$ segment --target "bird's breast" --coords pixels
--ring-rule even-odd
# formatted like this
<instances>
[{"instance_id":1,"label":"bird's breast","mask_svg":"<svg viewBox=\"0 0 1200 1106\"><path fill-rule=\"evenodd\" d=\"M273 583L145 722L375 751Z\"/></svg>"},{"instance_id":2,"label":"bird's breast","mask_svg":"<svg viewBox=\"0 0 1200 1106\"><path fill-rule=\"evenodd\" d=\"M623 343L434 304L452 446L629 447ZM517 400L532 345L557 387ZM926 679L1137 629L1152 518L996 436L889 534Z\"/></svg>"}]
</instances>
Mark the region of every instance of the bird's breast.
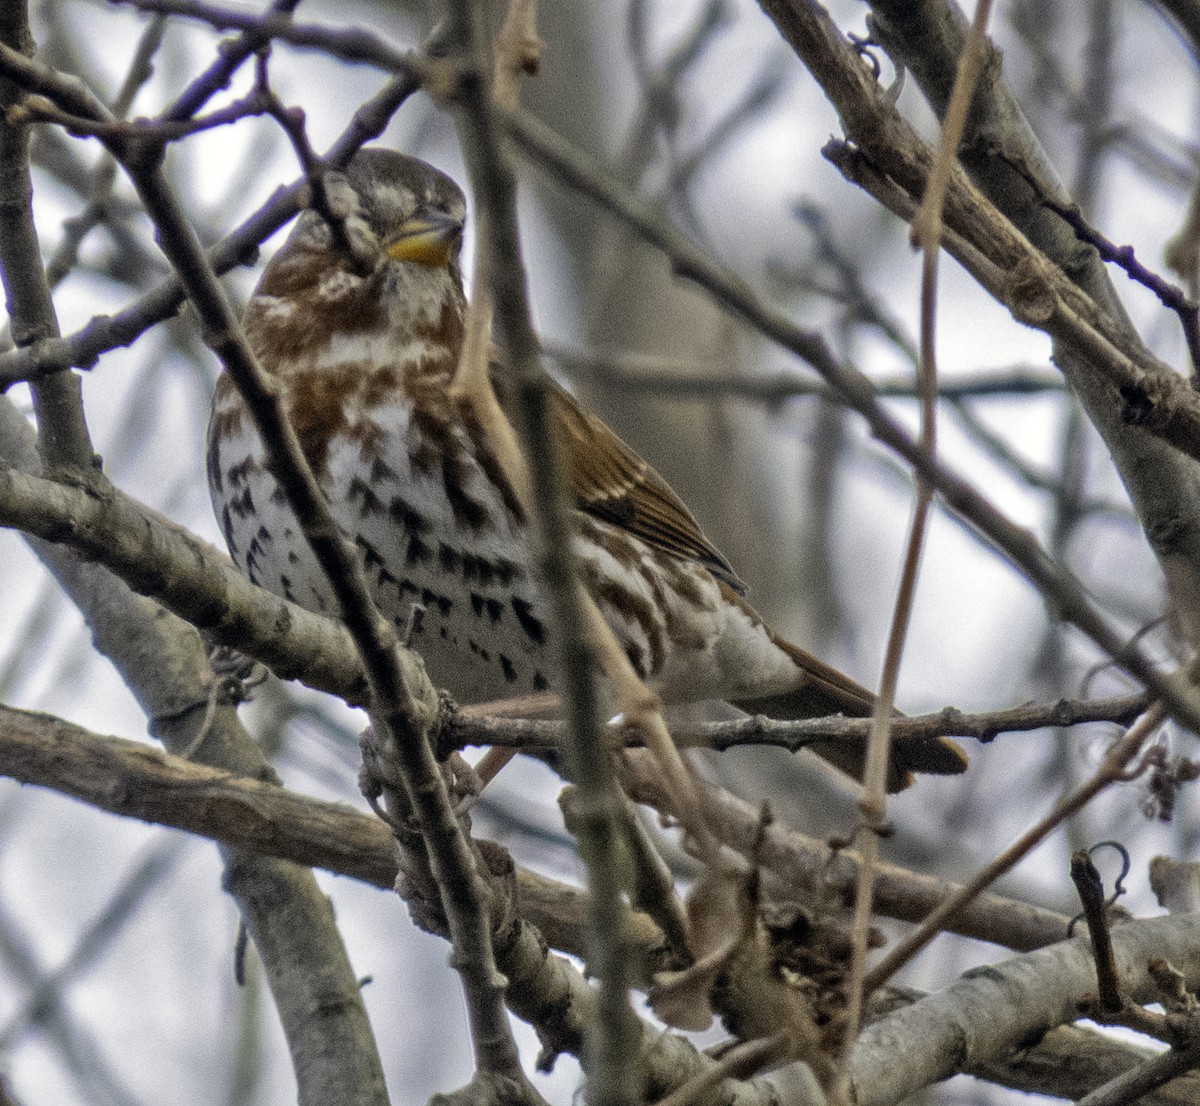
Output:
<instances>
[{"instance_id":1,"label":"bird's breast","mask_svg":"<svg viewBox=\"0 0 1200 1106\"><path fill-rule=\"evenodd\" d=\"M497 480L498 466L484 453L466 421L452 417L448 405L411 396L400 381L327 368L288 376L283 394L290 418L340 529L359 551L377 605L424 656L432 678L465 702L547 690L546 633L530 574L525 522L508 487ZM334 596L267 467L264 450L235 394L218 392L211 429L210 481L215 509L234 560L255 583L311 609L336 614Z\"/></svg>"},{"instance_id":2,"label":"bird's breast","mask_svg":"<svg viewBox=\"0 0 1200 1106\"><path fill-rule=\"evenodd\" d=\"M544 691L554 683L546 601L532 578L528 522L480 425L448 400L449 364L439 372L412 372L412 357L377 358L369 366L330 352L278 375L285 409L338 525L358 551L378 607L424 656L432 678L465 703ZM759 621L742 616L704 565L650 546L624 527L577 512L574 542L582 578L636 670L670 700L720 697L729 681L726 647L735 641L761 644L765 662L786 664ZM336 616L334 595L269 470L263 447L237 393L225 382L218 388L210 432L210 481L215 508L234 560L255 583L311 609Z\"/></svg>"}]
</instances>

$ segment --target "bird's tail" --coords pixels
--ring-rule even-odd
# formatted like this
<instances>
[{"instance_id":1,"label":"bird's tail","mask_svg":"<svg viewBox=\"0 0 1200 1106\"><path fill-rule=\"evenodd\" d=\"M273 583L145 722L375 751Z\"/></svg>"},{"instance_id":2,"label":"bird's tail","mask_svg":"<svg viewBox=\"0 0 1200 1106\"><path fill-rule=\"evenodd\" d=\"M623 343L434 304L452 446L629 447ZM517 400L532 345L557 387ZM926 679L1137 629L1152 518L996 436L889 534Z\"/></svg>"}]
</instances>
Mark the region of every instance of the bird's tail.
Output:
<instances>
[{"instance_id":1,"label":"bird's tail","mask_svg":"<svg viewBox=\"0 0 1200 1106\"><path fill-rule=\"evenodd\" d=\"M789 691L764 697L734 700L734 705L750 714L761 714L777 720L797 720L841 714L851 717L868 717L874 708L875 696L863 687L802 649L772 634L774 642L795 661L799 676L798 685ZM901 791L912 783L915 773L950 775L962 773L968 765L967 756L958 745L944 737L892 745L887 786L889 792ZM816 742L807 747L837 768L858 780L863 779L867 743L863 743L837 742Z\"/></svg>"}]
</instances>

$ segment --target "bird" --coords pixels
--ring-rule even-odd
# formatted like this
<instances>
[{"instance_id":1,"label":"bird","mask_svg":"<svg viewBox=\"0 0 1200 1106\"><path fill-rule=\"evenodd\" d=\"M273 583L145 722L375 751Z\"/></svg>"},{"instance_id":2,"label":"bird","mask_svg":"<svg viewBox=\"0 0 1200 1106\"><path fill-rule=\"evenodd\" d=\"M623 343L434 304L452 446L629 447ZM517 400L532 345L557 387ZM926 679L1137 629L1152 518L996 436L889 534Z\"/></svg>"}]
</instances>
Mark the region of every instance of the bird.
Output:
<instances>
[{"instance_id":1,"label":"bird","mask_svg":"<svg viewBox=\"0 0 1200 1106\"><path fill-rule=\"evenodd\" d=\"M463 704L551 692L555 684L553 638L546 599L533 570L530 520L479 422L448 391L462 349L466 310L460 256L466 222L466 197L453 179L421 160L383 147L367 146L323 178L329 209L346 214L340 222L309 208L267 265L244 311L243 324L252 352L275 383L284 409L337 524L358 551L376 603L422 656L431 679ZM572 545L580 578L636 671L666 704L723 699L751 713L789 720L831 715L868 716L876 700L870 691L774 631L746 600L744 584L664 478L566 390L550 380L548 395L571 501ZM234 562L252 582L314 611L337 615L333 593L267 464L264 448L235 384L222 372L215 386L208 435L207 470L214 510ZM964 771L967 759L955 743L939 738L894 746L888 788L907 787L916 772L947 775ZM843 771L860 779L866 747L831 743L811 748ZM505 366L499 357L490 372L502 407L508 401Z\"/></svg>"}]
</instances>

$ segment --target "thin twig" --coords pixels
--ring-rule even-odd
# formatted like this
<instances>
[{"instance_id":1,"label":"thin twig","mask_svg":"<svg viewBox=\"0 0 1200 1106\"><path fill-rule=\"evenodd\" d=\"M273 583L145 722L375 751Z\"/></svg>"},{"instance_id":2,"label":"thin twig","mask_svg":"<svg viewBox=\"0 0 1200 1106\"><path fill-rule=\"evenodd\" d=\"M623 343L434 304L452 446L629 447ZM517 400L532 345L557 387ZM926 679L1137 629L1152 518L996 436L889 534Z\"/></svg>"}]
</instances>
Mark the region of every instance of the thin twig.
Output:
<instances>
[{"instance_id":1,"label":"thin twig","mask_svg":"<svg viewBox=\"0 0 1200 1106\"><path fill-rule=\"evenodd\" d=\"M1173 373L1141 348L1131 349L1127 335L1121 335L1106 316L1055 267L1034 252L1014 231L992 245L1022 251L1025 268L1017 271L1015 259L995 270L996 279L987 287L1010 305L1020 320L1068 335L1073 344L1095 360L1095 368L1128 382L1130 417L1185 452L1200 453L1200 405L1172 386ZM142 10L182 15L203 20L217 27L245 29L302 46L317 48L349 62L365 62L393 72L409 72L415 63L411 55L370 32L300 24L270 13L258 16L193 0L122 0ZM934 159L889 104L886 130L893 142L888 155L909 178L923 174ZM950 192L957 214L978 212L983 197L964 195L965 181L954 180ZM519 124L528 133L514 137L528 146L529 121ZM991 224L991 231L1012 230L1009 225L997 220ZM1059 298L1046 313L1048 290ZM855 87L858 92L859 68L855 65Z\"/></svg>"},{"instance_id":2,"label":"thin twig","mask_svg":"<svg viewBox=\"0 0 1200 1106\"><path fill-rule=\"evenodd\" d=\"M773 406L808 395L839 403L839 394L823 382L786 371L745 377L719 375L725 364L697 359L682 360L620 351L586 350L546 341L542 354L559 364L573 377L578 374L626 389L682 399L731 398ZM1036 396L1063 393L1062 376L1023 366L999 369L939 382L939 399L951 402L973 399L1010 399L1017 396ZM889 375L870 378L877 396L910 399L918 396L918 386L910 375Z\"/></svg>"},{"instance_id":3,"label":"thin twig","mask_svg":"<svg viewBox=\"0 0 1200 1106\"><path fill-rule=\"evenodd\" d=\"M0 761L8 778L57 791L115 815L171 827L218 841L244 851L324 869L386 890L395 886L398 859L390 830L378 819L344 804L315 799L260 780L168 754L139 742L96 734L60 719L0 706ZM850 850L833 851L823 843L776 825L769 830L759 857L789 890L817 885L840 902L851 895L858 859ZM1067 933L1068 917L1012 898L985 894L968 906L948 931L1026 951L1061 940ZM521 913L544 931L552 944L584 959L587 955L582 892L572 895L559 883L538 880L519 869ZM956 886L899 866L883 865L877 906L881 914L907 921L917 920ZM728 793L710 790L706 808L729 848L751 851L759 813ZM651 936L635 914L636 949L646 953Z\"/></svg>"},{"instance_id":4,"label":"thin twig","mask_svg":"<svg viewBox=\"0 0 1200 1106\"><path fill-rule=\"evenodd\" d=\"M761 305L743 286L679 235L667 229L618 188L598 178L579 157L546 129L519 115L505 123L520 145L554 167L555 171L631 224L649 241L668 251L681 271L702 282L719 299L771 337L810 362L868 419L874 433L930 480L951 507L996 543L1054 602L1055 608L1163 699L1184 723L1200 730L1200 714L1180 690L1169 685L1139 649L1127 646L1093 607L1075 579L1050 560L1024 529L1009 521L971 487L940 464L931 462L904 429L876 403L864 378L837 362L817 336L797 329L791 321ZM69 96L74 87L61 89L50 72L9 51L0 51L0 69L19 79L29 76L44 93L53 88ZM349 144L362 139L357 131L348 137Z\"/></svg>"},{"instance_id":5,"label":"thin twig","mask_svg":"<svg viewBox=\"0 0 1200 1106\"><path fill-rule=\"evenodd\" d=\"M631 965L623 947L621 919L626 915L619 858L620 822L609 752L604 740L597 684L600 636L606 628L579 583L570 540L571 526L556 454L556 439L528 305L515 206L515 181L497 141L493 101L483 62L476 6L465 0L453 4L451 38L466 56L458 90L464 152L475 194L480 230L479 257L487 294L475 309L454 387L472 403L500 460L536 525L536 563L553 615L569 734L565 747L579 795L578 839L589 877L589 962L600 984L595 1014L587 1026L588 1078L595 1101L621 1106L643 1100L641 1065L636 1051L637 1019L629 1000ZM488 377L487 338L493 303L500 341L513 376L522 446L498 403ZM532 7L512 6L505 40L514 54L496 60L505 97L514 103L523 42L536 41Z\"/></svg>"},{"instance_id":6,"label":"thin twig","mask_svg":"<svg viewBox=\"0 0 1200 1106\"><path fill-rule=\"evenodd\" d=\"M1178 316L1192 366L1193 376L1200 370L1200 306L1182 290L1140 262L1132 245L1116 245L1089 222L1078 204L1061 202L1050 196L1040 195L1041 203L1067 223L1080 241L1093 246L1105 261L1115 263L1131 279L1151 291L1163 306L1174 312ZM1023 177L1032 189L1039 191L1037 182L1016 159L1006 159L1015 172ZM1003 157L1003 151L997 151L996 156Z\"/></svg>"},{"instance_id":7,"label":"thin twig","mask_svg":"<svg viewBox=\"0 0 1200 1106\"><path fill-rule=\"evenodd\" d=\"M267 104L256 91L206 115L183 121L164 121L144 119L95 120L61 111L46 97L30 96L8 114L11 121L18 122L38 122L57 124L74 137L121 140L126 141L146 139L156 143L173 142L220 127L234 124L244 119L263 114L267 111Z\"/></svg>"},{"instance_id":8,"label":"thin twig","mask_svg":"<svg viewBox=\"0 0 1200 1106\"><path fill-rule=\"evenodd\" d=\"M555 172L636 228L647 240L670 253L678 269L702 283L727 306L781 344L811 362L868 421L877 437L907 459L937 490L952 509L990 538L1052 601L1062 616L1076 625L1140 681L1153 690L1187 726L1200 731L1200 713L1187 694L1169 684L1140 650L1127 645L1096 611L1076 580L1050 559L1025 530L1008 520L975 490L940 463L932 462L899 424L878 405L871 394L868 381L836 360L818 336L797 329L788 318L765 307L735 279L615 186L597 176L581 157L540 125L521 115L503 121L519 145L553 167ZM60 87L51 72L10 51L0 50L0 69L17 79L30 78L43 93L55 89L73 100L74 86ZM346 140L351 143L366 139L356 130ZM166 293L173 307L176 293Z\"/></svg>"},{"instance_id":9,"label":"thin twig","mask_svg":"<svg viewBox=\"0 0 1200 1106\"><path fill-rule=\"evenodd\" d=\"M205 631L217 642L237 648L267 665L283 679L298 679L360 707L368 703L362 672L345 631L337 622L301 608L251 584L217 551L115 489L82 489L9 470L0 470L0 522L46 540L59 542L110 570L134 588ZM999 734L1098 722L1126 724L1147 705L1146 695L1133 695L1110 699L1033 703L991 712L965 713L953 707L922 716L897 719L893 725L893 741L922 741L937 736L960 736L988 742ZM844 718L786 721L758 717L672 728L679 745L722 750L748 744L775 745L795 751L815 741L863 741L868 721ZM473 745L497 745L533 750L562 747L562 723L503 717L477 717L474 713L455 716L443 734L444 752ZM622 734L632 747L641 743L639 734Z\"/></svg>"},{"instance_id":10,"label":"thin twig","mask_svg":"<svg viewBox=\"0 0 1200 1106\"><path fill-rule=\"evenodd\" d=\"M115 0L119 3L147 12L194 19L220 30L240 30L255 44L250 54L271 40L285 41L299 47L316 49L350 63L366 63L397 74L407 72L413 61L412 52L397 46L383 37L363 28L299 23L291 18L289 11L293 4L282 4L260 13L192 0ZM199 105L185 112L182 103L173 114L184 116L192 114ZM212 82L205 81L202 91L207 91ZM245 47L239 45L236 49L239 56Z\"/></svg>"},{"instance_id":11,"label":"thin twig","mask_svg":"<svg viewBox=\"0 0 1200 1106\"><path fill-rule=\"evenodd\" d=\"M1107 905L1101 878L1086 849L1076 850L1071 859L1070 873L1080 898L1088 928L1096 967L1099 1009L1102 1014L1113 1014L1124 1006L1114 957L1107 913Z\"/></svg>"},{"instance_id":12,"label":"thin twig","mask_svg":"<svg viewBox=\"0 0 1200 1106\"><path fill-rule=\"evenodd\" d=\"M226 88L239 67L269 42L269 38L250 28L234 40L221 43L213 62L205 72L199 75L159 117L162 122L179 121L192 118L215 93ZM299 0L273 0L268 12L285 18L298 6Z\"/></svg>"},{"instance_id":13,"label":"thin twig","mask_svg":"<svg viewBox=\"0 0 1200 1106\"><path fill-rule=\"evenodd\" d=\"M363 1103L385 1101L382 1068L358 990L328 905L310 874L250 853L229 852L225 857L226 886L260 949L278 1001L282 1026L294 1055L314 1058L298 1074L301 1096L323 1101L353 1077ZM212 677L203 646L194 631L137 597L104 570L36 542L34 549L88 621L96 648L112 662L149 717L153 733L171 749L191 746L200 716L193 706L207 696L206 679ZM74 469L78 483L100 496L105 485L95 466L74 374L62 373L46 384L44 396L56 389L53 406L43 404L46 434L37 444L44 458L61 473ZM232 770L268 774L261 751L242 729L232 708L221 709L214 725L203 722L212 737L198 753ZM2 447L7 464L36 470L27 424L6 405ZM21 304L26 288L13 270L5 274L15 320L40 301L40 292ZM0 153L5 185L20 183L22 162ZM7 226L1 236L6 246L27 247L30 237ZM0 205L6 213L29 219L28 196L22 203ZM322 1003L328 1015L317 1025L305 1012ZM23 263L35 271L39 259L35 240ZM299 963L310 968L306 974L294 970ZM47 325L34 333L55 333Z\"/></svg>"},{"instance_id":14,"label":"thin twig","mask_svg":"<svg viewBox=\"0 0 1200 1106\"><path fill-rule=\"evenodd\" d=\"M116 171L115 162L107 153L92 173L91 187L83 211L65 222L63 239L46 268L47 280L53 289L76 264L81 245L92 229L108 217L110 197ZM152 61L160 46L166 29L166 18L159 16L149 21L140 38L122 85L114 99L111 110L115 117L122 118L126 115L137 93L153 74Z\"/></svg>"},{"instance_id":15,"label":"thin twig","mask_svg":"<svg viewBox=\"0 0 1200 1106\"><path fill-rule=\"evenodd\" d=\"M1131 1106L1158 1088L1200 1066L1200 1044L1194 1044L1188 1047L1170 1050L1119 1076L1078 1100L1075 1106Z\"/></svg>"},{"instance_id":16,"label":"thin twig","mask_svg":"<svg viewBox=\"0 0 1200 1106\"><path fill-rule=\"evenodd\" d=\"M839 1092L848 1097L848 1057L859 1027L865 994L865 976L879 840L886 815L886 780L890 749L888 738L900 666L914 602L920 563L934 492L928 480L921 476L918 481L896 603L888 637L878 696L872 713L864 793L858 804L864 823L863 861L855 903L852 955ZM937 456L937 393L936 326L937 272L946 189L957 164L957 153L969 106L984 61L990 0L978 0L970 35L959 66L937 153L921 205L912 222L912 239L922 252L919 378L921 419L918 445L933 462Z\"/></svg>"},{"instance_id":17,"label":"thin twig","mask_svg":"<svg viewBox=\"0 0 1200 1106\"><path fill-rule=\"evenodd\" d=\"M1155 703L1109 752L1100 768L1082 785L1057 803L1053 810L1027 830L1021 837L982 870L958 892L948 898L933 911L914 932L908 935L871 969L864 982L868 993L884 983L934 937L947 920L976 895L1009 871L1043 841L1050 832L1112 784L1127 779L1131 764L1163 720L1165 711Z\"/></svg>"},{"instance_id":18,"label":"thin twig","mask_svg":"<svg viewBox=\"0 0 1200 1106\"><path fill-rule=\"evenodd\" d=\"M1003 734L1100 722L1128 725L1147 709L1151 700L1145 693L1108 699L1086 700L1062 700L1052 703L1034 703L971 715L952 707L925 715L894 718L890 736L893 744L920 743L939 736L972 738L986 743ZM842 742L859 746L869 735L870 719L837 717L785 721L756 716L720 722L673 725L672 736L679 747L724 750L753 745L775 746L796 752L814 743ZM561 748L563 723L551 720L478 714L474 708L452 718L444 733L448 751L473 746L499 746L534 751ZM645 746L640 733L622 731L621 737L628 749Z\"/></svg>"},{"instance_id":19,"label":"thin twig","mask_svg":"<svg viewBox=\"0 0 1200 1106\"><path fill-rule=\"evenodd\" d=\"M90 369L104 352L133 342L150 327L176 314L186 297L178 277L168 280L112 316L99 316L69 338L42 338L30 345L0 355L0 391L19 380L30 380L69 368ZM356 111L349 125L323 156L335 169L343 166L360 146L381 134L397 109L419 86L428 68L417 53L409 52L399 74ZM297 215L306 181L302 179L278 190L265 204L209 250L208 257L218 275L240 265L254 263L260 243ZM19 83L34 82L34 87L66 109L74 112L76 85L43 66L22 59L20 55L0 50L0 68ZM59 99L58 92L68 98L66 105Z\"/></svg>"}]
</instances>

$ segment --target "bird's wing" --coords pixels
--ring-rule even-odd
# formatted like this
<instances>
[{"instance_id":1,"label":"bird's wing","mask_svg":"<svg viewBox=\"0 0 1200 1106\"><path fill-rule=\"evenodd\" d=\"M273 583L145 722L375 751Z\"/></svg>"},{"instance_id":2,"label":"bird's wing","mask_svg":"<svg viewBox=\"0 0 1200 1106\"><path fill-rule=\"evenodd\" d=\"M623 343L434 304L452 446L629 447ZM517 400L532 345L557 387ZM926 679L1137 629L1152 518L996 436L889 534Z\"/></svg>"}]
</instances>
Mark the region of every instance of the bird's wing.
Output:
<instances>
[{"instance_id":1,"label":"bird's wing","mask_svg":"<svg viewBox=\"0 0 1200 1106\"><path fill-rule=\"evenodd\" d=\"M569 393L552 382L550 395L570 488L580 509L597 518L627 531L653 547L682 558L695 560L742 595L746 590L723 555L707 540L694 517L663 478L599 418L585 411Z\"/></svg>"}]
</instances>

